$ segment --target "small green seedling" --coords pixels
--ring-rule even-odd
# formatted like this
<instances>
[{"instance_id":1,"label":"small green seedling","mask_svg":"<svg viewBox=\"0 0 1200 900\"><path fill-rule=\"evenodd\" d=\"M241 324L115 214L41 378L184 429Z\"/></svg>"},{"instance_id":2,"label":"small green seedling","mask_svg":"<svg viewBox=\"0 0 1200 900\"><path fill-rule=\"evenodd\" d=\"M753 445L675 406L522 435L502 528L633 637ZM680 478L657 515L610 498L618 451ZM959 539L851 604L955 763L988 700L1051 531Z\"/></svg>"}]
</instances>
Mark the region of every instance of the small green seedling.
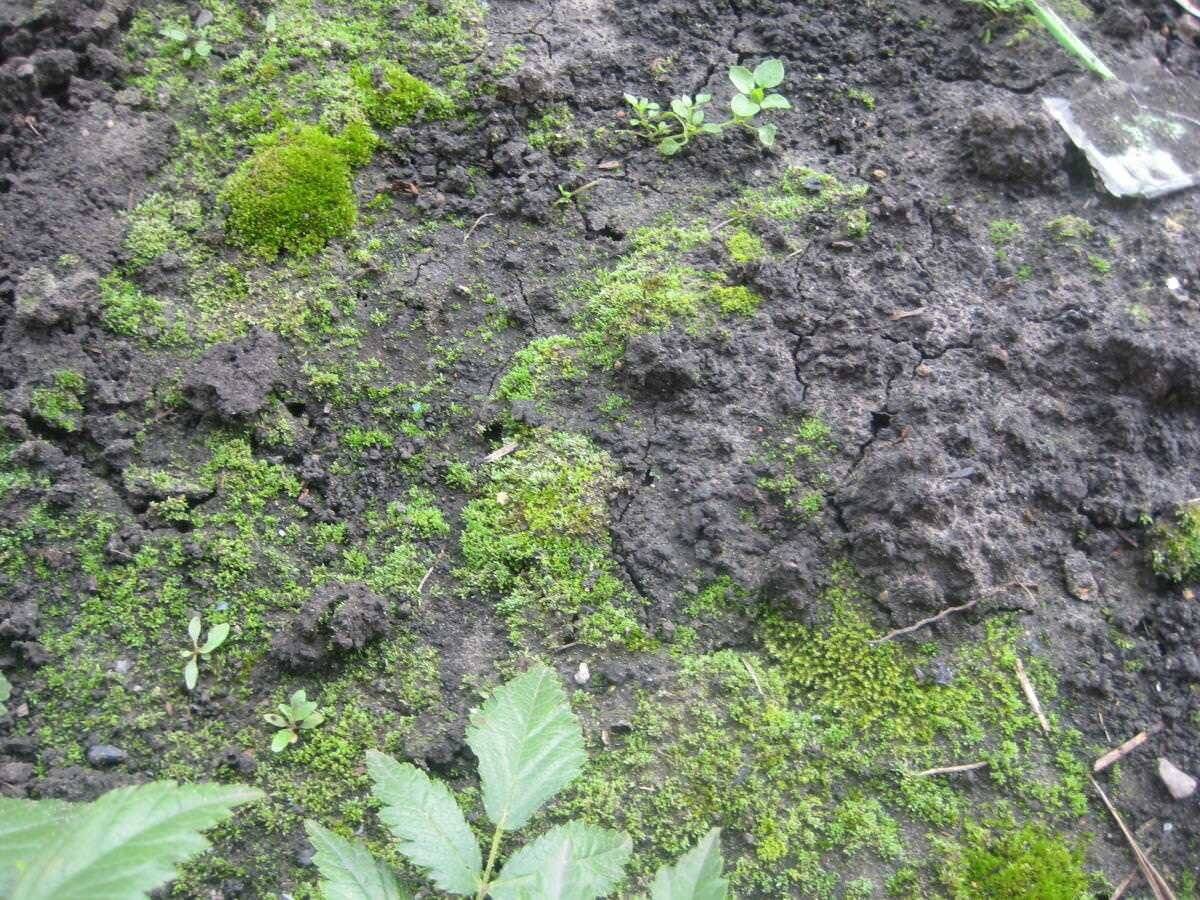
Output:
<instances>
[{"instance_id":1,"label":"small green seedling","mask_svg":"<svg viewBox=\"0 0 1200 900\"><path fill-rule=\"evenodd\" d=\"M201 657L207 657L225 642L230 632L230 623L220 623L211 627L203 644L200 644L201 620L199 616L195 616L189 621L188 632L192 645L192 649L180 651L181 656L187 660L184 669L185 685L189 691L194 690L198 680L198 662Z\"/></svg>"},{"instance_id":2,"label":"small green seedling","mask_svg":"<svg viewBox=\"0 0 1200 900\"><path fill-rule=\"evenodd\" d=\"M573 190L569 190L565 186L560 184L556 186L560 196L554 201L554 205L560 207L565 207L578 202L578 195L600 183L598 179L589 182Z\"/></svg>"},{"instance_id":3,"label":"small green seedling","mask_svg":"<svg viewBox=\"0 0 1200 900\"><path fill-rule=\"evenodd\" d=\"M633 114L634 133L654 142L663 156L674 156L695 138L703 134L718 135L730 127L741 127L754 132L764 147L773 147L777 133L777 126L771 123L761 124L757 118L763 111L791 109L791 103L782 95L772 91L784 81L784 65L779 59L767 59L751 70L739 65L729 69L729 77L737 91L730 100L731 118L721 122L706 122L706 108L712 101L712 94L675 97L667 110L652 100L625 94L625 99Z\"/></svg>"},{"instance_id":4,"label":"small green seedling","mask_svg":"<svg viewBox=\"0 0 1200 900\"><path fill-rule=\"evenodd\" d=\"M0 717L7 715L7 708L5 702L11 697L11 685L4 675L0 672Z\"/></svg>"},{"instance_id":5,"label":"small green seedling","mask_svg":"<svg viewBox=\"0 0 1200 900\"><path fill-rule=\"evenodd\" d=\"M198 63L207 60L211 53L212 48L210 43L201 37L190 35L185 28L178 26L165 26L159 29L159 35L170 41L181 62L185 64Z\"/></svg>"},{"instance_id":6,"label":"small green seedling","mask_svg":"<svg viewBox=\"0 0 1200 900\"><path fill-rule=\"evenodd\" d=\"M274 736L271 743L271 751L278 753L299 740L301 732L314 729L326 719L324 713L319 710L316 702L307 699L305 690L301 689L292 694L289 702L278 706L280 714L270 713L264 715L265 721L279 729Z\"/></svg>"}]
</instances>

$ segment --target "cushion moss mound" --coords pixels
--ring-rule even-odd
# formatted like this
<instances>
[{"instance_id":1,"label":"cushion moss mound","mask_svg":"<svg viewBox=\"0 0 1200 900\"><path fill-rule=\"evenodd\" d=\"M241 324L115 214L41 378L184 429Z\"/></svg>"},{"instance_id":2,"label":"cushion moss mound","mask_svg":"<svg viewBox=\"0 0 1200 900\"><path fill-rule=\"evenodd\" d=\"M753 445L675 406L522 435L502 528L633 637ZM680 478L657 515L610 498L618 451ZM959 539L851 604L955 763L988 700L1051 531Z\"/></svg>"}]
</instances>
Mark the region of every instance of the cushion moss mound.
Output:
<instances>
[{"instance_id":1,"label":"cushion moss mound","mask_svg":"<svg viewBox=\"0 0 1200 900\"><path fill-rule=\"evenodd\" d=\"M348 234L356 222L356 205L352 187L352 164L365 162L360 142L335 138L318 126L302 125L280 131L230 176L220 197L229 207L225 234L234 245L272 259L283 249L300 257L318 252L330 239Z\"/></svg>"},{"instance_id":2,"label":"cushion moss mound","mask_svg":"<svg viewBox=\"0 0 1200 900\"><path fill-rule=\"evenodd\" d=\"M967 841L960 856L943 875L956 900L1081 900L1094 896L1089 890L1089 879L1083 868L1083 852L1038 825L1027 824L1017 829L1007 830L999 834L974 826L968 828Z\"/></svg>"}]
</instances>

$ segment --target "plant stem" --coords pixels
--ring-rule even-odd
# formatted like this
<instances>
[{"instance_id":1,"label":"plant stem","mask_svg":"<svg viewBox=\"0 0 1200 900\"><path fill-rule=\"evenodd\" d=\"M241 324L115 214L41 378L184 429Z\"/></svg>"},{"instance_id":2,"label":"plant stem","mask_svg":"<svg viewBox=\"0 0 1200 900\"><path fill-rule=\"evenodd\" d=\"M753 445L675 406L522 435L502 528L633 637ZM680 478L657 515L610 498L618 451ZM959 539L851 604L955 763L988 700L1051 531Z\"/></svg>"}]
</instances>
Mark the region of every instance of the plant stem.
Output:
<instances>
[{"instance_id":1,"label":"plant stem","mask_svg":"<svg viewBox=\"0 0 1200 900\"><path fill-rule=\"evenodd\" d=\"M503 821L495 830L485 868L475 900L485 900L490 884L491 876L498 857L503 829Z\"/></svg>"}]
</instances>

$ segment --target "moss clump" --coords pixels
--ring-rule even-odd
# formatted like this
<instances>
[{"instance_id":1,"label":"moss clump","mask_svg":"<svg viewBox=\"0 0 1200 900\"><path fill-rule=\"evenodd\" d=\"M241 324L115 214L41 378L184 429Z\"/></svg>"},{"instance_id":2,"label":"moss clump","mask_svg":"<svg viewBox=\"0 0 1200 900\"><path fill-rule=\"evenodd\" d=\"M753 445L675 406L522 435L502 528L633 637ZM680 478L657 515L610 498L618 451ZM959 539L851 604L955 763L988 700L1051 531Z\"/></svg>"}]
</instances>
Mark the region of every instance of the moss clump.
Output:
<instances>
[{"instance_id":1,"label":"moss clump","mask_svg":"<svg viewBox=\"0 0 1200 900\"><path fill-rule=\"evenodd\" d=\"M636 600L617 575L609 533L608 495L616 487L616 472L610 457L577 434L536 432L532 442L495 465L477 497L464 507L460 548L466 565L456 571L466 593L493 593L515 643L523 643L525 630L531 626L564 642L571 639L598 646L616 643L645 648L647 641L629 610Z\"/></svg>"},{"instance_id":2,"label":"moss clump","mask_svg":"<svg viewBox=\"0 0 1200 900\"><path fill-rule=\"evenodd\" d=\"M554 336L537 339L515 354L510 368L500 380L495 391L497 397L510 401L531 401L541 399L553 381L581 379L587 372L577 362L578 345L575 339L567 336Z\"/></svg>"},{"instance_id":3,"label":"moss clump","mask_svg":"<svg viewBox=\"0 0 1200 900\"><path fill-rule=\"evenodd\" d=\"M32 413L39 420L53 428L68 432L77 432L80 427L80 415L83 410L82 397L86 389L86 381L78 372L63 370L53 374L53 382L52 386L35 388L32 392L30 400Z\"/></svg>"},{"instance_id":4,"label":"moss clump","mask_svg":"<svg viewBox=\"0 0 1200 900\"><path fill-rule=\"evenodd\" d=\"M1091 896L1088 877L1083 868L1083 854L1080 848L1068 845L1064 840L1035 825L1027 824L1018 829L1010 829L998 835L977 826L968 826L966 843L959 854L954 854L943 868L942 877L955 900L1024 900L1031 897L1040 900L1080 900Z\"/></svg>"},{"instance_id":5,"label":"moss clump","mask_svg":"<svg viewBox=\"0 0 1200 900\"><path fill-rule=\"evenodd\" d=\"M787 170L777 182L765 188L755 188L745 191L734 207L735 217L742 221L761 218L784 222L798 222L816 214L838 209L849 209L859 205L868 192L867 185L850 186L842 183L834 176L804 167L795 167Z\"/></svg>"},{"instance_id":6,"label":"moss clump","mask_svg":"<svg viewBox=\"0 0 1200 900\"><path fill-rule=\"evenodd\" d=\"M168 251L185 251L191 244L190 234L200 227L203 217L199 202L193 198L174 200L162 194L156 193L147 198L129 214L128 223L129 227L124 242L130 265L134 270L141 269Z\"/></svg>"},{"instance_id":7,"label":"moss clump","mask_svg":"<svg viewBox=\"0 0 1200 900\"><path fill-rule=\"evenodd\" d=\"M1192 503L1182 507L1177 511L1174 524L1161 523L1154 529L1150 554L1151 565L1157 575L1175 582L1200 579L1200 504Z\"/></svg>"},{"instance_id":8,"label":"moss clump","mask_svg":"<svg viewBox=\"0 0 1200 900\"><path fill-rule=\"evenodd\" d=\"M454 115L454 106L448 98L430 84L413 75L401 65L391 62L387 62L371 69L363 66L355 67L350 73L360 93L362 105L372 123L382 128L393 128L420 119L444 119Z\"/></svg>"},{"instance_id":9,"label":"moss clump","mask_svg":"<svg viewBox=\"0 0 1200 900\"><path fill-rule=\"evenodd\" d=\"M1087 240L1094 235L1095 229L1087 220L1075 215L1068 214L1056 218L1046 223L1046 228L1053 238L1060 243L1072 243Z\"/></svg>"},{"instance_id":10,"label":"moss clump","mask_svg":"<svg viewBox=\"0 0 1200 900\"><path fill-rule=\"evenodd\" d=\"M717 306L723 314L750 316L756 312L761 302L762 298L747 287L739 285L733 286L718 286L711 289L710 298Z\"/></svg>"},{"instance_id":11,"label":"moss clump","mask_svg":"<svg viewBox=\"0 0 1200 900\"><path fill-rule=\"evenodd\" d=\"M231 207L226 223L226 235L232 244L272 259L283 249L301 257L320 250L330 238L347 235L357 219L350 164L363 162L362 135L335 138L317 126L303 125L278 132L228 179L220 198Z\"/></svg>"},{"instance_id":12,"label":"moss clump","mask_svg":"<svg viewBox=\"0 0 1200 900\"><path fill-rule=\"evenodd\" d=\"M765 248L761 239L747 228L742 227L734 230L726 240L725 245L730 257L735 263L743 264L760 260L765 256Z\"/></svg>"},{"instance_id":13,"label":"moss clump","mask_svg":"<svg viewBox=\"0 0 1200 900\"><path fill-rule=\"evenodd\" d=\"M148 328L162 329L166 324L163 302L143 293L133 284L113 272L100 281L100 292L102 311L101 320L105 328L113 333L128 337L138 337Z\"/></svg>"}]
</instances>

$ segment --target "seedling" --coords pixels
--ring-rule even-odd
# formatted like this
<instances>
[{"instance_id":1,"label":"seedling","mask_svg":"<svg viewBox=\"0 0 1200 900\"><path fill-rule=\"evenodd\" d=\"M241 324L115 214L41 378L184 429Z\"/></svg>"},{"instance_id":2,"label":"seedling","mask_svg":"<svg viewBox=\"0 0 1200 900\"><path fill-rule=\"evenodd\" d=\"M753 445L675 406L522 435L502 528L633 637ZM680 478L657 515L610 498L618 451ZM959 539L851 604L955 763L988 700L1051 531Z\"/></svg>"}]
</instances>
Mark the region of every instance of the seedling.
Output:
<instances>
[{"instance_id":1,"label":"seedling","mask_svg":"<svg viewBox=\"0 0 1200 900\"><path fill-rule=\"evenodd\" d=\"M589 182L573 190L569 190L563 185L556 185L560 197L555 200L554 205L560 207L565 207L578 202L578 195L600 183L598 179Z\"/></svg>"},{"instance_id":2,"label":"seedling","mask_svg":"<svg viewBox=\"0 0 1200 900\"><path fill-rule=\"evenodd\" d=\"M189 34L185 28L178 26L163 26L159 31L160 35L171 42L181 62L185 64L204 62L210 56L212 48L210 43L198 35L194 36Z\"/></svg>"},{"instance_id":3,"label":"seedling","mask_svg":"<svg viewBox=\"0 0 1200 900\"><path fill-rule=\"evenodd\" d=\"M271 742L271 750L276 753L282 752L287 747L298 742L301 732L311 730L320 725L325 719L324 713L318 709L318 703L307 699L305 690L301 689L294 692L288 703L278 705L280 714L270 713L264 715L264 720L278 729Z\"/></svg>"},{"instance_id":4,"label":"seedling","mask_svg":"<svg viewBox=\"0 0 1200 900\"><path fill-rule=\"evenodd\" d=\"M400 763L383 753L368 750L367 769L381 805L379 816L398 841L398 852L430 879L441 894L498 900L559 897L586 900L609 895L621 881L633 844L628 834L574 820L548 830L499 862L506 832L522 829L537 811L581 773L586 757L580 724L553 670L540 665L504 685L472 717L466 741L478 759L483 810L495 827L486 857L451 790L410 763ZM409 897L392 870L358 842L346 840L309 819L305 824L326 897ZM717 829L713 829L674 865L660 867L651 886L651 900L726 899L728 892Z\"/></svg>"},{"instance_id":5,"label":"seedling","mask_svg":"<svg viewBox=\"0 0 1200 900\"><path fill-rule=\"evenodd\" d=\"M712 94L700 94L673 98L667 110L652 100L628 94L623 95L633 114L633 132L656 143L663 156L674 156L697 137L704 134L719 135L730 127L741 127L754 132L762 145L768 148L774 145L778 127L772 123L760 123L757 116L764 111L790 109L792 104L782 95L772 91L784 81L784 65L779 59L767 59L751 70L739 65L729 69L729 77L736 90L730 101L731 118L721 122L706 122L706 108L712 101Z\"/></svg>"},{"instance_id":6,"label":"seedling","mask_svg":"<svg viewBox=\"0 0 1200 900\"><path fill-rule=\"evenodd\" d=\"M180 651L181 656L187 660L183 672L186 687L190 691L195 689L198 679L198 664L201 657L206 658L226 641L230 631L230 623L219 623L211 627L203 644L200 644L201 620L199 616L195 616L189 621L188 632L192 645L192 649Z\"/></svg>"}]
</instances>

